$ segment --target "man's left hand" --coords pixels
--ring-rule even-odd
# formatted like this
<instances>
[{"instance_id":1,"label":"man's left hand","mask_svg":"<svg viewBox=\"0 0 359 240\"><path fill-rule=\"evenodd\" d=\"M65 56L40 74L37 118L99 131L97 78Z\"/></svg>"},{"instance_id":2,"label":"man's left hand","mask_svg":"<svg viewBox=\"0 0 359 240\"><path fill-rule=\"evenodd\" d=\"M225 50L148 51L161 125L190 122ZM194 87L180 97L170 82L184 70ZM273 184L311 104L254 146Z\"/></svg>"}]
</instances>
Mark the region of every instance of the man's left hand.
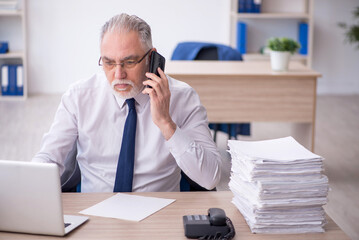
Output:
<instances>
[{"instance_id":1,"label":"man's left hand","mask_svg":"<svg viewBox=\"0 0 359 240\"><path fill-rule=\"evenodd\" d=\"M150 98L151 108L151 113L153 122L158 126L166 140L170 139L174 133L176 129L176 125L173 121L169 113L170 99L171 94L169 88L168 80L166 76L162 70L159 67L158 70L160 77L159 78L156 74L147 72L145 77L150 78L142 83L145 85L149 85L153 88L146 88L141 92L144 94L148 94Z\"/></svg>"}]
</instances>

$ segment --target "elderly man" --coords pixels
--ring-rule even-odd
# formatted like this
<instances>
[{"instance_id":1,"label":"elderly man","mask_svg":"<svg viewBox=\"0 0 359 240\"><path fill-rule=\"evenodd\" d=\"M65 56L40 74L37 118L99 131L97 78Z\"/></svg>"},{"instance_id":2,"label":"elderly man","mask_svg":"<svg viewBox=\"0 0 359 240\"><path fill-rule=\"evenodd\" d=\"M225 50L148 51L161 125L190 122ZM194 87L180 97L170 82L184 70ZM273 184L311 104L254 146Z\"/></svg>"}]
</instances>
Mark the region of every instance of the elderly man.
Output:
<instances>
[{"instance_id":1,"label":"elderly man","mask_svg":"<svg viewBox=\"0 0 359 240\"><path fill-rule=\"evenodd\" d=\"M152 45L151 27L144 21L136 16L122 14L112 17L102 28L100 44L101 54L99 62L102 69L89 79L74 83L63 96L52 125L48 133L44 135L41 150L32 160L39 162L53 162L59 165L61 173L64 172L64 161L73 147L77 147L77 159L81 172L81 192L107 192L152 191L179 191L181 170L195 182L207 189L212 189L218 184L220 177L221 162L219 153L209 131L206 112L196 92L187 84L171 78L158 68L160 76L148 72L151 54L156 50Z\"/></svg>"}]
</instances>

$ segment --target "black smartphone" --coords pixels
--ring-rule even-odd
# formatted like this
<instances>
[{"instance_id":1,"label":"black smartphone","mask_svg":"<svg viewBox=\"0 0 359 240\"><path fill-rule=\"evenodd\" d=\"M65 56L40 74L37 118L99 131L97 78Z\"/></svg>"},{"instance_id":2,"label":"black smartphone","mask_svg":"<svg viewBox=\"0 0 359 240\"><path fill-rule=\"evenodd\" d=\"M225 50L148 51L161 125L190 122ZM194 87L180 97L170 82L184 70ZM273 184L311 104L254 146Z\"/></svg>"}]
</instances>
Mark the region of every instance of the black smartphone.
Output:
<instances>
[{"instance_id":1,"label":"black smartphone","mask_svg":"<svg viewBox=\"0 0 359 240\"><path fill-rule=\"evenodd\" d=\"M155 51L154 50L151 54L149 68L149 72L154 73L158 76L160 76L157 69L158 69L159 66L163 72L165 68L165 59L162 55ZM147 87L151 87L149 86L147 85Z\"/></svg>"}]
</instances>

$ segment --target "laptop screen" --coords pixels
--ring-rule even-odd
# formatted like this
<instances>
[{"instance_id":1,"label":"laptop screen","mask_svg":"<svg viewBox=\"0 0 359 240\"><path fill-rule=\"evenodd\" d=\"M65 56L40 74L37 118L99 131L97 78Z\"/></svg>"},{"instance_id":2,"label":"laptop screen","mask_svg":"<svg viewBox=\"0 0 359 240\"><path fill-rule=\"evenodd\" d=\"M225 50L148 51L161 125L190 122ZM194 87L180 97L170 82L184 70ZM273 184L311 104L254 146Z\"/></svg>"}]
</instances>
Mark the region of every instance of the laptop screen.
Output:
<instances>
[{"instance_id":1,"label":"laptop screen","mask_svg":"<svg viewBox=\"0 0 359 240\"><path fill-rule=\"evenodd\" d=\"M21 232L28 233L52 235L65 235L62 207L61 192L59 170L57 164L13 161L0 160L0 190L1 194L0 209L0 231Z\"/></svg>"}]
</instances>

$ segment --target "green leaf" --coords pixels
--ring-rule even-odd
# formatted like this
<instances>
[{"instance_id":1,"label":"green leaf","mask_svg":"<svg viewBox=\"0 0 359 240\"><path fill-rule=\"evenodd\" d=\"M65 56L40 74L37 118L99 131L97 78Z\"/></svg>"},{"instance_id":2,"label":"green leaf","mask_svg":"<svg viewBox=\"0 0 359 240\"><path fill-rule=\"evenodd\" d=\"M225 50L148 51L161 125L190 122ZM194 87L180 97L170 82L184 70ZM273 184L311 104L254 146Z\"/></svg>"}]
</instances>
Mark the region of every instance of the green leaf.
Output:
<instances>
[{"instance_id":1,"label":"green leaf","mask_svg":"<svg viewBox=\"0 0 359 240\"><path fill-rule=\"evenodd\" d=\"M359 18L359 7L357 7L353 12L353 16L356 18Z\"/></svg>"},{"instance_id":2,"label":"green leaf","mask_svg":"<svg viewBox=\"0 0 359 240\"><path fill-rule=\"evenodd\" d=\"M342 22L340 22L339 21L338 26L345 29L347 28L347 24Z\"/></svg>"},{"instance_id":3,"label":"green leaf","mask_svg":"<svg viewBox=\"0 0 359 240\"><path fill-rule=\"evenodd\" d=\"M357 48L359 49L359 24L351 25L349 25L345 23L338 23L338 26L346 30L345 33L345 42L347 42L351 44L357 44ZM354 17L355 18L359 18L359 7L356 7L354 11L352 12Z\"/></svg>"},{"instance_id":4,"label":"green leaf","mask_svg":"<svg viewBox=\"0 0 359 240\"><path fill-rule=\"evenodd\" d=\"M268 40L267 47L272 50L275 51L288 51L292 53L292 54L297 51L300 47L299 43L296 41L295 40L283 37L284 38L272 38Z\"/></svg>"}]
</instances>

